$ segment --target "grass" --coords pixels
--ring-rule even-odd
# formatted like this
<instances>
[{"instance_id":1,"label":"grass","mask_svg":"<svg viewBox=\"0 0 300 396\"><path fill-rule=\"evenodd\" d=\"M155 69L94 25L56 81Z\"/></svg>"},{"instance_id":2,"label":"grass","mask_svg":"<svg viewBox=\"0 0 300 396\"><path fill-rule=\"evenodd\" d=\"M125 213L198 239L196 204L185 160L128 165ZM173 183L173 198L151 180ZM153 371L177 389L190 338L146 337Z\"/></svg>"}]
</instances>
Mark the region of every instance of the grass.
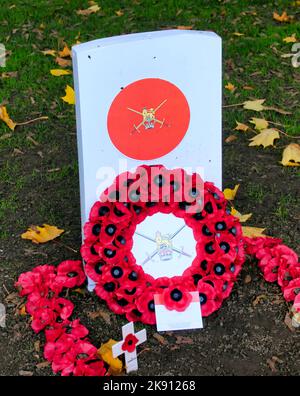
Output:
<instances>
[{"instance_id":1,"label":"grass","mask_svg":"<svg viewBox=\"0 0 300 396\"><path fill-rule=\"evenodd\" d=\"M230 80L237 88L234 94L224 90L224 104L232 104L255 98L265 98L268 105L280 107L292 111L291 117L268 111L258 115L282 124L284 131L293 136L299 135L300 110L296 96L299 86L299 69L292 69L289 58L281 58L282 54L291 52L291 44L284 43L282 39L294 33L300 38L299 17L299 8L286 1L236 1L140 0L100 1L101 11L88 17L77 15L76 10L87 8L89 2L79 0L65 1L61 0L33 2L29 0L12 2L4 0L1 7L0 28L0 40L10 53L5 68L0 68L0 73L17 71L17 78L0 78L0 103L5 103L12 119L20 122L47 114L49 120L17 128L10 138L1 139L2 136L10 132L4 123L0 123L0 150L1 158L0 183L7 186L1 194L0 217L3 221L13 215L16 208L22 206L21 196L26 192L31 196L30 189L47 186L47 194L54 194L56 200L66 200L66 182L70 189L77 188L78 171L74 136L75 130L74 108L61 101L66 84L73 85L72 76L54 77L49 74L50 69L59 67L51 56L44 56L41 51L47 49L61 50L66 42L70 47L78 38L82 42L97 38L120 34L177 27L181 25L201 30L215 30L223 39L224 61L224 84ZM258 113L244 111L241 107L234 107L223 111L224 131L232 131L236 121L245 122ZM40 191L35 191L38 200L36 214L40 213L36 220L45 221L41 217L49 212L49 197L45 198ZM293 23L279 23L273 20L272 14L275 10L280 13L285 10L295 17ZM265 193L253 183L248 189L249 199L262 202ZM13 156L14 149L21 150L24 154ZM246 85L253 87L251 91L242 88ZM115 13L120 10L124 13L121 17ZM35 139L36 146L28 137ZM292 168L285 172L295 172ZM243 33L236 37L235 32ZM0 236L8 234L4 231Z\"/></svg>"}]
</instances>

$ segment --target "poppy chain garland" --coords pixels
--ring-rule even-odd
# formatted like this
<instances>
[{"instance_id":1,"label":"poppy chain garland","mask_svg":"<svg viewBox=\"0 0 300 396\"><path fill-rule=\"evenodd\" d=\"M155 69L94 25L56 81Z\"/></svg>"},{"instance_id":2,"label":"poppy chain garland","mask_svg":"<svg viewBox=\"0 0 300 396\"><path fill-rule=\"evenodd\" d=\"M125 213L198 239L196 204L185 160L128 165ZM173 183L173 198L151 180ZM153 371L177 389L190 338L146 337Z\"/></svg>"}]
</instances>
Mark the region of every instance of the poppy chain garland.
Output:
<instances>
[{"instance_id":1,"label":"poppy chain garland","mask_svg":"<svg viewBox=\"0 0 300 396\"><path fill-rule=\"evenodd\" d=\"M191 303L190 291L199 291L202 315L207 316L221 307L223 300L228 297L245 260L246 253L256 258L266 280L270 282L277 281L283 292L285 300L294 302L293 309L294 315L299 321L300 311L300 265L296 253L276 239L267 237L251 238L243 237L239 220L231 215L226 208L227 203L222 192L211 183L203 183L197 174L187 175L184 170L170 171L160 165L154 170L147 166L142 166L134 173L127 172L118 176L112 185L102 194L101 199L94 204L90 212L90 217L84 228L84 242L80 252L85 262L85 274L81 261L64 261L56 267L47 265L35 267L32 271L20 275L17 285L21 296L27 296L26 310L32 317L31 326L35 332L45 331L46 343L44 353L45 358L52 363L52 371L67 375L108 375L107 367L97 354L97 349L88 339L88 329L77 319L71 320L74 308L73 303L62 295L65 290L82 285L86 279L86 274L96 282L95 292L101 299L105 300L109 308L117 314L125 314L128 321L140 321L147 324L155 324L154 294L160 294L167 309L182 311ZM188 226L192 228L196 243L196 257L181 276L154 279L137 263L131 251L135 226L154 213L165 213L182 218ZM126 351L135 347L135 339L127 339L122 347ZM152 202L144 199L153 189ZM188 194L190 199L186 200L185 182L189 187ZM201 199L201 211L196 208ZM135 181L140 181L137 191ZM200 195L200 185L205 193ZM187 210L194 205L196 210Z\"/></svg>"}]
</instances>

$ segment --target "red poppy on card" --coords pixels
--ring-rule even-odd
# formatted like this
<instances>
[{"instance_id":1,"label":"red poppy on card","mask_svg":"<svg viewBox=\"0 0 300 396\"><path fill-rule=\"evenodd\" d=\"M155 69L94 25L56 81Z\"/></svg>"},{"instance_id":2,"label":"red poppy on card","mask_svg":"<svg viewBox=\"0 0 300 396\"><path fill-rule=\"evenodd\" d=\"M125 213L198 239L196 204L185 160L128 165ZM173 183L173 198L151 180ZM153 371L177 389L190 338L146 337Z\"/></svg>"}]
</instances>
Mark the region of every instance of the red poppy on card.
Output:
<instances>
[{"instance_id":1,"label":"red poppy on card","mask_svg":"<svg viewBox=\"0 0 300 396\"><path fill-rule=\"evenodd\" d=\"M171 282L171 285L167 288L163 290L162 294L164 306L169 310L177 310L175 311L181 312L185 311L192 301L192 295L190 294L190 290L188 289L184 286L179 284L175 286Z\"/></svg>"},{"instance_id":2,"label":"red poppy on card","mask_svg":"<svg viewBox=\"0 0 300 396\"><path fill-rule=\"evenodd\" d=\"M139 340L138 339L134 334L128 334L125 338L125 339L122 345L122 350L125 351L129 352L129 353L133 352L136 348L136 344L137 344Z\"/></svg>"}]
</instances>

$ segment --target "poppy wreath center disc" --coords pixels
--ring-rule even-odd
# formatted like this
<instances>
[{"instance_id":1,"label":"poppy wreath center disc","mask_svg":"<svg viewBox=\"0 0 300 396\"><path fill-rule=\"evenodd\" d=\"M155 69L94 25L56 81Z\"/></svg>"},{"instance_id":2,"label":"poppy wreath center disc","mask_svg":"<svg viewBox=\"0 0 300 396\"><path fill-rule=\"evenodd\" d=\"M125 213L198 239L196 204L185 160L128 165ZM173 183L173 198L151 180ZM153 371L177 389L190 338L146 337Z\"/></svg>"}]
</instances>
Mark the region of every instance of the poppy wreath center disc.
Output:
<instances>
[{"instance_id":1,"label":"poppy wreath center disc","mask_svg":"<svg viewBox=\"0 0 300 396\"><path fill-rule=\"evenodd\" d=\"M147 324L155 324L154 294L162 294L167 309L181 311L187 307L190 302L188 296L190 291L199 291L202 315L207 316L222 306L222 301L228 297L245 259L241 227L238 219L232 216L226 209L226 201L222 192L209 182L204 183L198 174L189 175L182 169L169 170L162 166L148 166L144 165L137 168L134 173L126 172L119 175L110 187L101 194L100 200L95 203L91 209L89 219L84 228L84 241L81 251L87 275L96 282L95 292L102 299L106 301L109 308L117 314L125 314L128 321L140 321ZM142 223L145 218L157 213L164 213L179 217L192 229L196 244L196 257L190 260L189 267L179 276L154 278L143 269L142 263L138 262L132 253L133 237L137 224Z\"/></svg>"}]
</instances>

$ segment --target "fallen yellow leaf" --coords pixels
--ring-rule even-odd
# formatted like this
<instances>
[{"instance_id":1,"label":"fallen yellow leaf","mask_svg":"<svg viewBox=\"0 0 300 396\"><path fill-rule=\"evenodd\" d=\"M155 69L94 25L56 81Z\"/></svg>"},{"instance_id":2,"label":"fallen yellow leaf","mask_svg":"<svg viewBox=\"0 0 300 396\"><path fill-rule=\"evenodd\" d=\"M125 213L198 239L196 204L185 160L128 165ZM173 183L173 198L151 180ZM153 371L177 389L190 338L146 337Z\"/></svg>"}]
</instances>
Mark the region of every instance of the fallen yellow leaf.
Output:
<instances>
[{"instance_id":1,"label":"fallen yellow leaf","mask_svg":"<svg viewBox=\"0 0 300 396\"><path fill-rule=\"evenodd\" d=\"M65 89L65 91L66 95L63 97L61 97L62 100L69 104L74 105L75 103L75 93L73 89L73 88L68 85L67 85Z\"/></svg>"},{"instance_id":2,"label":"fallen yellow leaf","mask_svg":"<svg viewBox=\"0 0 300 396\"><path fill-rule=\"evenodd\" d=\"M110 366L109 369L110 374L115 375L121 374L123 370L123 364L121 360L117 358L113 358L112 353L112 346L116 344L118 342L110 338L110 340L109 341L101 345L101 346L98 350L98 355Z\"/></svg>"},{"instance_id":3,"label":"fallen yellow leaf","mask_svg":"<svg viewBox=\"0 0 300 396\"><path fill-rule=\"evenodd\" d=\"M300 145L295 143L291 143L284 149L281 164L285 166L300 166Z\"/></svg>"},{"instance_id":4,"label":"fallen yellow leaf","mask_svg":"<svg viewBox=\"0 0 300 396\"><path fill-rule=\"evenodd\" d=\"M236 88L233 84L229 82L229 84L228 82L225 86L225 88L231 92L233 92Z\"/></svg>"},{"instance_id":5,"label":"fallen yellow leaf","mask_svg":"<svg viewBox=\"0 0 300 396\"><path fill-rule=\"evenodd\" d=\"M56 76L68 75L72 74L72 71L71 70L55 69L51 69L50 71L51 75Z\"/></svg>"},{"instance_id":6,"label":"fallen yellow leaf","mask_svg":"<svg viewBox=\"0 0 300 396\"><path fill-rule=\"evenodd\" d=\"M243 33L235 32L232 34L238 37L243 36L245 35Z\"/></svg>"},{"instance_id":7,"label":"fallen yellow leaf","mask_svg":"<svg viewBox=\"0 0 300 396\"><path fill-rule=\"evenodd\" d=\"M274 140L280 138L278 130L274 128L269 128L271 129L266 129L262 130L259 134L250 139L251 141L252 142L248 145L251 146L258 146L263 145L264 149L265 148L269 146L274 146Z\"/></svg>"},{"instance_id":8,"label":"fallen yellow leaf","mask_svg":"<svg viewBox=\"0 0 300 396\"><path fill-rule=\"evenodd\" d=\"M263 104L265 101L265 99L256 99L258 100L246 101L242 104L244 105L243 108L249 110L260 111L264 110L264 108Z\"/></svg>"},{"instance_id":9,"label":"fallen yellow leaf","mask_svg":"<svg viewBox=\"0 0 300 396\"><path fill-rule=\"evenodd\" d=\"M293 43L297 42L296 34L295 33L290 36L283 38L283 41L287 43Z\"/></svg>"},{"instance_id":10,"label":"fallen yellow leaf","mask_svg":"<svg viewBox=\"0 0 300 396\"><path fill-rule=\"evenodd\" d=\"M70 57L71 57L71 51L67 45L65 45L62 51L59 51L59 55L61 58Z\"/></svg>"},{"instance_id":11,"label":"fallen yellow leaf","mask_svg":"<svg viewBox=\"0 0 300 396\"><path fill-rule=\"evenodd\" d=\"M26 311L26 307L24 304L19 310L19 315L24 316L28 313Z\"/></svg>"},{"instance_id":12,"label":"fallen yellow leaf","mask_svg":"<svg viewBox=\"0 0 300 396\"><path fill-rule=\"evenodd\" d=\"M243 215L234 208L232 206L231 210L231 214L239 219L239 221L243 223L244 222L245 222L251 218L252 214L252 213L247 214Z\"/></svg>"},{"instance_id":13,"label":"fallen yellow leaf","mask_svg":"<svg viewBox=\"0 0 300 396\"><path fill-rule=\"evenodd\" d=\"M55 57L56 55L56 51L54 50L49 49L49 50L40 51L45 55L49 55Z\"/></svg>"},{"instance_id":14,"label":"fallen yellow leaf","mask_svg":"<svg viewBox=\"0 0 300 396\"><path fill-rule=\"evenodd\" d=\"M95 4L84 10L79 10L75 12L79 15L87 16L91 14L96 13L100 10L100 7L96 4Z\"/></svg>"},{"instance_id":15,"label":"fallen yellow leaf","mask_svg":"<svg viewBox=\"0 0 300 396\"><path fill-rule=\"evenodd\" d=\"M267 236L262 233L265 231L265 228L261 228L246 226L242 226L242 228L243 236L251 238L260 237L265 237Z\"/></svg>"},{"instance_id":16,"label":"fallen yellow leaf","mask_svg":"<svg viewBox=\"0 0 300 396\"><path fill-rule=\"evenodd\" d=\"M193 25L188 26L182 25L180 25L176 27L178 28L176 29L181 30L191 30L193 29Z\"/></svg>"},{"instance_id":17,"label":"fallen yellow leaf","mask_svg":"<svg viewBox=\"0 0 300 396\"><path fill-rule=\"evenodd\" d=\"M244 88L242 89L247 90L253 90L255 89L251 86L246 85L242 87Z\"/></svg>"},{"instance_id":18,"label":"fallen yellow leaf","mask_svg":"<svg viewBox=\"0 0 300 396\"><path fill-rule=\"evenodd\" d=\"M236 125L235 130L246 132L249 128L248 126L244 124L237 121L236 120L237 127Z\"/></svg>"},{"instance_id":19,"label":"fallen yellow leaf","mask_svg":"<svg viewBox=\"0 0 300 396\"><path fill-rule=\"evenodd\" d=\"M7 110L5 106L0 106L0 120L1 120L6 123L9 128L10 128L13 132L17 124L11 120L8 114Z\"/></svg>"},{"instance_id":20,"label":"fallen yellow leaf","mask_svg":"<svg viewBox=\"0 0 300 396\"><path fill-rule=\"evenodd\" d=\"M59 229L55 226L52 226L44 223L42 227L38 226L30 226L26 232L21 235L21 238L30 240L34 243L38 244L43 243L45 243L56 238L61 235L64 231L65 230Z\"/></svg>"},{"instance_id":21,"label":"fallen yellow leaf","mask_svg":"<svg viewBox=\"0 0 300 396\"><path fill-rule=\"evenodd\" d=\"M279 22L289 22L291 18L287 14L285 10L282 14L283 15L279 15L277 12L273 12L273 19Z\"/></svg>"},{"instance_id":22,"label":"fallen yellow leaf","mask_svg":"<svg viewBox=\"0 0 300 396\"><path fill-rule=\"evenodd\" d=\"M225 188L223 192L224 194L225 199L230 200L234 200L235 197L237 192L240 185L238 184L239 185L235 185L234 189L226 188Z\"/></svg>"},{"instance_id":23,"label":"fallen yellow leaf","mask_svg":"<svg viewBox=\"0 0 300 396\"><path fill-rule=\"evenodd\" d=\"M269 125L269 122L267 120L260 118L256 118L254 117L250 119L250 123L253 123L255 128L256 129L260 131L260 130L267 129Z\"/></svg>"},{"instance_id":24,"label":"fallen yellow leaf","mask_svg":"<svg viewBox=\"0 0 300 396\"><path fill-rule=\"evenodd\" d=\"M115 14L120 17L124 15L124 12L122 10L118 10L114 12L116 13Z\"/></svg>"}]
</instances>

